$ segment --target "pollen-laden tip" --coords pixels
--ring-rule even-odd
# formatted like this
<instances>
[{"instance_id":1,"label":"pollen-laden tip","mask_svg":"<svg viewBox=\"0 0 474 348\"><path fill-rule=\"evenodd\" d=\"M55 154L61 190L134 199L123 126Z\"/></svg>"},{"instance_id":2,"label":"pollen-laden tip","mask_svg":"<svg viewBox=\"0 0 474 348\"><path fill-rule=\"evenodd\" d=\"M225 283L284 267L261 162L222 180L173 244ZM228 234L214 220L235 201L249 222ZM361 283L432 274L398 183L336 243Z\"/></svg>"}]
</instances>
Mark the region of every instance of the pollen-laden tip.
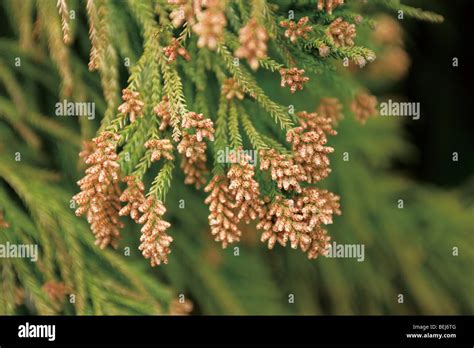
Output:
<instances>
[{"instance_id":1,"label":"pollen-laden tip","mask_svg":"<svg viewBox=\"0 0 474 348\"><path fill-rule=\"evenodd\" d=\"M103 132L97 137L93 139L93 151L84 159L87 165L86 174L78 183L80 187L81 191L73 197L73 198L79 206L76 210L76 215L82 215L86 213L88 222L90 223L92 231L96 239L96 243L100 248L104 248L110 244L116 248L120 234L120 229L124 226L119 220L120 201L119 199L121 192L118 183L120 175L120 167L118 163L118 156L116 152L116 144L119 138L119 135L109 132Z\"/></svg>"}]
</instances>

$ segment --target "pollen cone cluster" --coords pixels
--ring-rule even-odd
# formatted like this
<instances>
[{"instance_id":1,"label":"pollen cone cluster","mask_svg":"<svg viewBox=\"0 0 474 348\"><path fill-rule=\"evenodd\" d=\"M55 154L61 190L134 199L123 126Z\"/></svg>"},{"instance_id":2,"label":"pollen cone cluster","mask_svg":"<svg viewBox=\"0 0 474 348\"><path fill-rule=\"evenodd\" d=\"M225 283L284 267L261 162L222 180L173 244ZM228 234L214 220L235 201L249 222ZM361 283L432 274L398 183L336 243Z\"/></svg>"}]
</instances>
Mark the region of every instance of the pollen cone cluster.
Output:
<instances>
[{"instance_id":1,"label":"pollen cone cluster","mask_svg":"<svg viewBox=\"0 0 474 348\"><path fill-rule=\"evenodd\" d=\"M123 180L127 185L119 200L127 204L118 212L122 216L129 215L137 224L142 224L139 250L141 250L144 257L150 261L152 267L168 262L168 255L170 252L170 245L173 239L165 232L171 225L162 219L166 210L162 202L152 195L145 197L144 192L144 184L133 176L126 176Z\"/></svg>"},{"instance_id":2,"label":"pollen cone cluster","mask_svg":"<svg viewBox=\"0 0 474 348\"><path fill-rule=\"evenodd\" d=\"M267 56L267 47L268 35L264 27L258 24L255 19L250 19L245 26L240 29L239 34L239 40L240 46L235 52L235 56L242 59L246 59L252 70L257 70L259 66L258 60Z\"/></svg>"},{"instance_id":3,"label":"pollen cone cluster","mask_svg":"<svg viewBox=\"0 0 474 348\"><path fill-rule=\"evenodd\" d=\"M198 142L196 135L192 135L185 133L177 148L179 153L182 154L181 168L185 175L185 184L195 185L198 190L206 182L205 175L207 174L206 159L207 161L206 150L207 147L205 142Z\"/></svg>"},{"instance_id":4,"label":"pollen cone cluster","mask_svg":"<svg viewBox=\"0 0 474 348\"><path fill-rule=\"evenodd\" d=\"M329 117L325 117L316 112L310 113L305 111L297 112L297 117L302 127L308 130L314 130L319 132L323 132L329 135L335 135L337 134L335 130L333 130L332 124L330 121Z\"/></svg>"},{"instance_id":5,"label":"pollen cone cluster","mask_svg":"<svg viewBox=\"0 0 474 348\"><path fill-rule=\"evenodd\" d=\"M235 80L231 78L230 79L226 79L223 83L222 88L222 92L227 100L232 100L230 99L236 98L240 100L244 100L244 93L243 91L238 84L236 80Z\"/></svg>"},{"instance_id":6,"label":"pollen cone cluster","mask_svg":"<svg viewBox=\"0 0 474 348\"><path fill-rule=\"evenodd\" d=\"M177 147L179 153L182 154L182 158L181 167L185 175L185 184L194 184L198 190L206 181L205 176L207 173L207 169L206 165L207 159L206 152L207 146L204 141L204 137L214 141L214 130L212 120L206 118L201 114L190 112L183 117L182 126L184 130L182 139L181 140ZM194 130L194 134L189 133Z\"/></svg>"},{"instance_id":7,"label":"pollen cone cluster","mask_svg":"<svg viewBox=\"0 0 474 348\"><path fill-rule=\"evenodd\" d=\"M119 216L120 204L119 200L120 194L120 189L118 185L119 177L119 170L118 157L116 153L116 143L119 139L118 135L108 132L103 132L97 137L93 139L95 147L94 151L86 158L85 162L88 166L85 177L78 181L81 192L77 193L73 198L79 206L76 210L76 215L80 216L86 213L92 231L96 239L96 244L103 248L110 244L115 248L120 235L119 230L124 226L119 220Z\"/></svg>"},{"instance_id":8,"label":"pollen cone cluster","mask_svg":"<svg viewBox=\"0 0 474 348\"><path fill-rule=\"evenodd\" d=\"M120 216L128 216L141 226L140 249L144 257L154 266L167 263L173 239L167 232L171 224L163 219L166 209L162 201L171 187L175 157L179 155L185 183L203 189L208 195L204 202L210 207L208 219L213 238L225 247L241 240L242 234L239 224L254 222L262 231L261 240L271 248L277 243L301 249L313 258L325 251L329 238L322 226L332 223L333 215L340 214L338 196L312 186L330 174L329 154L335 150L327 145L328 136L337 134L332 128L342 117L342 105L335 98L322 98L316 113L300 112L295 115L300 123L293 128L294 115L288 116L276 101L270 98L260 86L258 77L236 66L239 60L246 60L251 70L257 70L261 63L267 69L281 75L281 87L286 87L293 93L304 88L309 79L298 63L311 71L310 54L303 44L311 38L313 30L308 15L297 20L280 20L281 11L275 16L273 6L257 0L235 3L225 0L166 0L162 0L159 7L147 7L131 1L131 9L139 15L138 24L145 18L145 49L130 77L128 87L122 90L122 102L115 118L107 119L103 127L118 133L104 132L84 147L80 155L88 166L85 177L78 182L81 190L74 198L78 205L76 215L86 214L97 243L102 249L110 244L115 247L120 236ZM322 56L340 56L338 47L353 46L357 28L343 19L349 19L357 24L357 17L348 14L331 16L333 9L342 4L343 0L317 0L318 9L327 13L319 13L329 24L323 36L312 43ZM93 0L88 0L88 9L99 21L91 21L91 38L96 37L96 44L92 43L98 57L90 63L109 74L114 74L101 59L107 56L112 64L116 56L109 32L98 26L106 6L98 5L97 14ZM247 94L285 130L287 145L281 145L275 128L245 112L253 100L244 101ZM374 107L370 96L357 95L352 108L359 119L366 119ZM211 117L213 113L217 124L213 177L208 183L207 152L216 132ZM267 57L270 37L278 41L277 32L284 32L286 39L274 43L281 48L277 50L285 65ZM216 105L203 105L216 93L201 89L203 81L213 81L221 90ZM361 66L370 58L363 47L344 50ZM119 188L120 168L117 147L121 149L121 154L131 155L129 163L124 163L123 192ZM145 190L143 179L164 162L149 189ZM191 310L190 305L174 302L169 313L185 313ZM259 152L258 161L241 148L244 144ZM193 52L197 48L200 56L192 65L184 63L192 58L186 48ZM207 111L205 115L187 110L194 106ZM152 108L155 115L134 122ZM220 160L222 153L228 154L229 146L234 150L226 160ZM66 1L60 0L60 11L64 12ZM195 77L189 81L182 78L183 74ZM0 228L6 226L0 214ZM318 31L324 30L323 23L318 23ZM137 141L145 147L136 148Z\"/></svg>"},{"instance_id":9,"label":"pollen cone cluster","mask_svg":"<svg viewBox=\"0 0 474 348\"><path fill-rule=\"evenodd\" d=\"M281 87L289 86L290 92L294 93L298 90L303 90L303 84L309 82L309 77L302 76L306 72L302 69L298 69L296 67L287 69L284 68L280 69L281 81Z\"/></svg>"},{"instance_id":10,"label":"pollen cone cluster","mask_svg":"<svg viewBox=\"0 0 474 348\"><path fill-rule=\"evenodd\" d=\"M316 111L319 116L323 118L331 119L332 124L336 124L345 117L342 113L343 106L342 105L337 98L331 98L325 97L327 98L321 98L319 105Z\"/></svg>"},{"instance_id":11,"label":"pollen cone cluster","mask_svg":"<svg viewBox=\"0 0 474 348\"><path fill-rule=\"evenodd\" d=\"M267 209L265 217L258 223L257 228L264 230L261 237L262 242L266 242L271 250L276 242L285 247L289 241L293 249L300 248L303 252L307 252L308 258L312 259L323 253L326 248L330 238L326 235L326 231L321 228L321 224L327 224L332 223L332 216L335 214L340 215L338 197L327 191L314 188L306 188L294 199L286 199L281 196L277 196Z\"/></svg>"},{"instance_id":12,"label":"pollen cone cluster","mask_svg":"<svg viewBox=\"0 0 474 348\"><path fill-rule=\"evenodd\" d=\"M124 102L118 107L119 112L129 115L130 122L134 122L138 116L141 118L144 104L139 98L139 93L132 91L129 89L123 89L122 92L123 93L122 98Z\"/></svg>"},{"instance_id":13,"label":"pollen cone cluster","mask_svg":"<svg viewBox=\"0 0 474 348\"><path fill-rule=\"evenodd\" d=\"M154 112L161 120L159 128L160 132L161 131L165 130L170 124L171 120L171 116L169 102L168 97L164 96L158 105L155 106L153 110Z\"/></svg>"},{"instance_id":14,"label":"pollen cone cluster","mask_svg":"<svg viewBox=\"0 0 474 348\"><path fill-rule=\"evenodd\" d=\"M262 214L263 202L260 197L260 191L259 184L255 181L254 176L255 173L254 168L249 162L249 157L241 154L238 161L231 166L227 174L227 178L229 179L229 189L234 198L237 211L237 216L239 220L244 220L247 224L252 220L254 220Z\"/></svg>"},{"instance_id":15,"label":"pollen cone cluster","mask_svg":"<svg viewBox=\"0 0 474 348\"><path fill-rule=\"evenodd\" d=\"M215 50L219 42L222 41L224 33L224 29L227 23L225 15L218 1L210 1L207 8L203 11L196 14L197 22L193 27L193 31L199 36L197 46L201 48L206 47L211 50Z\"/></svg>"},{"instance_id":16,"label":"pollen cone cluster","mask_svg":"<svg viewBox=\"0 0 474 348\"><path fill-rule=\"evenodd\" d=\"M159 161L162 157L168 160L173 160L173 154L172 156L173 149L173 145L169 139L151 139L146 141L144 145L147 149L152 149L151 160L152 162Z\"/></svg>"},{"instance_id":17,"label":"pollen cone cluster","mask_svg":"<svg viewBox=\"0 0 474 348\"><path fill-rule=\"evenodd\" d=\"M194 25L195 21L194 15L195 16L196 9L200 10L201 5L199 0L190 1L188 0L168 0L168 4L177 5L178 7L172 10L170 14L170 18L173 25L177 28L181 26L184 22L188 22Z\"/></svg>"},{"instance_id":18,"label":"pollen cone cluster","mask_svg":"<svg viewBox=\"0 0 474 348\"><path fill-rule=\"evenodd\" d=\"M310 19L306 16L303 17L297 22L291 20L287 21L281 21L280 24L281 27L286 28L285 33L284 32L285 37L289 38L291 42L296 42L298 38L308 39L308 32L312 31L312 26L306 24Z\"/></svg>"},{"instance_id":19,"label":"pollen cone cluster","mask_svg":"<svg viewBox=\"0 0 474 348\"><path fill-rule=\"evenodd\" d=\"M350 107L351 111L354 113L355 117L360 123L365 124L370 117L374 117L378 114L377 107L377 100L375 96L365 93L361 92L356 95Z\"/></svg>"},{"instance_id":20,"label":"pollen cone cluster","mask_svg":"<svg viewBox=\"0 0 474 348\"><path fill-rule=\"evenodd\" d=\"M86 159L93 153L95 149L95 145L93 141L83 141L82 144L81 150L79 153L80 160L79 162L80 164L84 163L85 164Z\"/></svg>"},{"instance_id":21,"label":"pollen cone cluster","mask_svg":"<svg viewBox=\"0 0 474 348\"><path fill-rule=\"evenodd\" d=\"M331 126L331 120L318 117L314 114L309 114L304 112L299 114L300 117L310 115L314 115L313 119L306 121L306 126L301 126L290 130L287 134L287 141L292 144L292 148L294 155L294 161L300 167L301 172L305 174L307 183L313 183L317 182L328 176L330 172L328 155L335 150L331 147L325 146L327 142L327 135L335 135L336 133Z\"/></svg>"},{"instance_id":22,"label":"pollen cone cluster","mask_svg":"<svg viewBox=\"0 0 474 348\"><path fill-rule=\"evenodd\" d=\"M212 233L217 241L221 241L224 247L240 239L241 231L237 225L241 221L248 223L253 220L257 220L257 229L264 229L261 238L262 242L267 242L270 249L277 243L285 247L289 241L292 248L299 248L308 254L308 258L314 258L325 251L329 239L321 225L332 224L333 214L339 215L339 197L327 191L313 187L303 187L302 183L314 184L327 176L330 172L328 154L334 150L326 146L327 136L336 134L332 127L332 120L328 117L320 117L315 113L299 112L298 117L302 125L287 132L287 140L292 146L292 153L283 155L274 149L260 149L260 170L270 172L272 180L276 182L278 189L287 191L287 197L278 193L272 201L268 198L262 199L259 185L255 178L255 169L249 162L250 157L240 149L230 155L231 164L226 176L220 175L214 177L204 191L212 193L205 199L210 208L209 221Z\"/></svg>"},{"instance_id":23,"label":"pollen cone cluster","mask_svg":"<svg viewBox=\"0 0 474 348\"><path fill-rule=\"evenodd\" d=\"M208 217L211 233L217 242L221 242L224 249L230 244L240 241L241 231L238 227L239 219L235 213L235 207L236 207L234 195L230 192L228 179L224 176L218 175L212 178L209 184L205 187L204 191L210 193L204 202L209 205L210 214Z\"/></svg>"},{"instance_id":24,"label":"pollen cone cluster","mask_svg":"<svg viewBox=\"0 0 474 348\"><path fill-rule=\"evenodd\" d=\"M137 223L141 215L139 208L143 204L145 200L144 189L145 189L144 184L133 176L127 176L123 178L123 182L127 183L127 188L125 189L120 197L120 201L127 204L119 211L119 216L130 216Z\"/></svg>"},{"instance_id":25,"label":"pollen cone cluster","mask_svg":"<svg viewBox=\"0 0 474 348\"><path fill-rule=\"evenodd\" d=\"M318 0L317 5L317 9L320 11L325 11L329 14L332 14L333 9L343 4L344 4L344 0Z\"/></svg>"},{"instance_id":26,"label":"pollen cone cluster","mask_svg":"<svg viewBox=\"0 0 474 348\"><path fill-rule=\"evenodd\" d=\"M188 52L185 48L181 46L180 42L175 38L173 38L168 46L164 47L163 51L169 62L173 62L174 61L180 56L184 58L187 61L191 60L191 57Z\"/></svg>"},{"instance_id":27,"label":"pollen cone cluster","mask_svg":"<svg viewBox=\"0 0 474 348\"><path fill-rule=\"evenodd\" d=\"M356 35L356 28L354 24L350 24L346 21L344 21L342 17L339 17L331 23L328 28L328 34L334 41L335 45L339 47L351 46L355 45L353 39L354 39Z\"/></svg>"},{"instance_id":28,"label":"pollen cone cluster","mask_svg":"<svg viewBox=\"0 0 474 348\"><path fill-rule=\"evenodd\" d=\"M302 171L300 167L294 163L293 159L279 153L274 149L267 150L261 150L259 154L260 156L260 170L269 170L272 178L277 184L279 189L289 190L293 190L297 192L301 192L301 188L299 183L307 180L306 176Z\"/></svg>"},{"instance_id":29,"label":"pollen cone cluster","mask_svg":"<svg viewBox=\"0 0 474 348\"><path fill-rule=\"evenodd\" d=\"M212 119L204 118L203 114L198 114L194 112L189 112L183 117L182 124L183 129L194 129L197 141L201 142L205 137L212 141L214 140L214 135L213 137L214 131Z\"/></svg>"},{"instance_id":30,"label":"pollen cone cluster","mask_svg":"<svg viewBox=\"0 0 474 348\"><path fill-rule=\"evenodd\" d=\"M143 224L141 231L140 244L139 248L146 259L149 259L152 267L159 265L162 263L167 264L168 262L168 256L171 251L169 246L174 239L165 232L170 227L170 223L162 219L162 217L166 211L166 209L161 201L150 195L139 208L140 213L142 214L137 223Z\"/></svg>"},{"instance_id":31,"label":"pollen cone cluster","mask_svg":"<svg viewBox=\"0 0 474 348\"><path fill-rule=\"evenodd\" d=\"M328 57L330 53L330 48L325 44L320 44L318 48L319 55L324 58Z\"/></svg>"}]
</instances>

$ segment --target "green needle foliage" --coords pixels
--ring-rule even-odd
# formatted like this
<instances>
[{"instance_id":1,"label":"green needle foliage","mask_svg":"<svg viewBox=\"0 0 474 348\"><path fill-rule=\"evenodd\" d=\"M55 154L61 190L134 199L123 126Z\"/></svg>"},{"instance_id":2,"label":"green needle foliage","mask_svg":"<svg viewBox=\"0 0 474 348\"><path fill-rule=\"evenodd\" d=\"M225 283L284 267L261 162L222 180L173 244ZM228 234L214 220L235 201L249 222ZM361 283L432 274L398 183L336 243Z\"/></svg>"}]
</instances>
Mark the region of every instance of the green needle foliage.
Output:
<instances>
[{"instance_id":1,"label":"green needle foliage","mask_svg":"<svg viewBox=\"0 0 474 348\"><path fill-rule=\"evenodd\" d=\"M0 19L6 23L0 38L0 244L39 245L39 261L33 262L28 258L0 258L0 314L134 315L179 313L190 311L179 306L191 301L197 314L473 314L474 279L468 275L474 261L474 252L467 247L473 243L474 207L455 190L448 192L420 185L391 170L392 160L409 158L413 150L404 139L399 118L373 118L362 127L353 116L352 102L361 90L370 89L374 95L393 83L370 66L388 49L386 42L374 40L373 29L381 13L441 23L442 16L390 0L364 2L348 0L331 11L317 11L317 1L230 0L221 2L227 25L215 48L201 46L191 20L176 28L170 15L178 6L163 0L135 0L59 1L67 5L67 15L61 18L54 0L3 0L0 9ZM345 117L335 123L338 135L330 138L332 175L318 184L340 195L342 214L327 228L332 240L340 244L360 244L366 248L363 263L353 258L319 258L313 261L297 251L277 246L270 252L260 241L254 224L242 226L242 242L222 251L209 232L205 193L183 183L186 178L177 161L178 151L172 151L172 158L152 162L153 150L145 147L147 140L180 139L188 130L182 127L182 118L190 112L202 113L214 123L214 140L207 149L209 178L227 173L228 164L219 162L218 154L227 149L276 150L288 159L294 155L284 135L299 124L298 111L316 109L327 96L339 100ZM116 134L121 175L132 175L147 186L146 194L166 204L169 233L174 239L168 264L152 269L138 250L140 230L131 220L125 224L118 250L97 248L87 222L73 215L78 203L71 199L77 192L76 181L82 177L85 165L77 156L87 142L105 130ZM267 57L258 57L259 70L253 71L249 60L236 60L235 53L241 44L240 31L253 17L269 36ZM55 104L64 100L95 104L95 118L55 116ZM355 45L339 46L328 32L337 17L357 26ZM287 88L280 88L280 70L294 67L304 70L311 81L293 95ZM307 37L290 42L279 22L308 16L312 28ZM134 122L128 113L118 110L122 87L138 93L145 106ZM271 202L279 195L292 196L279 189L268 173L259 169L258 159L254 177ZM174 37L192 58L188 61L181 55L172 63L164 53ZM163 127L153 108L167 97L169 108L169 127ZM221 89L232 78L245 98L227 98Z\"/></svg>"}]
</instances>

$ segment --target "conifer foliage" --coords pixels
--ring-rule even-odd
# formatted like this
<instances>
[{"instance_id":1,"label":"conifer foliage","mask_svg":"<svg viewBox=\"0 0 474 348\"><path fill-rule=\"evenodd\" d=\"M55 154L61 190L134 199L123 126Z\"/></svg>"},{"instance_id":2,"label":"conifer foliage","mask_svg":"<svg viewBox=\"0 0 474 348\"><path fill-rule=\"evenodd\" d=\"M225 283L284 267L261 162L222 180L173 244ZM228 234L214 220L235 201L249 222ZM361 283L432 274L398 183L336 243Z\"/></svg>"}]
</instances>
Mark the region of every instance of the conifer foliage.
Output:
<instances>
[{"instance_id":1,"label":"conifer foliage","mask_svg":"<svg viewBox=\"0 0 474 348\"><path fill-rule=\"evenodd\" d=\"M109 111L110 119L105 119L94 143L100 143L100 139L113 137L114 144L107 147L115 159L100 156L101 164L96 163L97 151L84 160L90 165L86 177L79 182L82 191L74 197L81 205L75 213L79 215L86 211L99 246L115 245L118 234L119 192L117 184L119 175L131 175L141 188L150 163L161 158L164 143L166 147L159 172L146 193L148 205L157 205L160 217L164 212L165 188L172 180L172 171L168 170L180 156L186 183L200 189L211 179L212 183L207 189L213 193L206 202L210 205L209 224L216 241L223 241L223 247L240 240L239 223L257 220L265 231L261 238L271 249L277 240L284 247L289 240L293 248L309 251L308 257L313 258L324 252L330 239L322 229L323 225L332 223L332 215L341 213L337 195L318 192L315 185L330 174L329 154L335 150L327 145L329 136L338 134L332 128L333 120L317 113L289 112L287 107L270 98L259 85L252 72L261 67L280 71L282 87L288 87L292 94L303 89L309 79L304 70L313 71L316 64L329 65L329 60L314 55L323 44L329 56L342 48L354 48L357 32L356 25L361 23L363 17L357 13L355 23L351 24L341 17L332 18L332 10L344 2L317 3L311 18L303 16L297 22L280 19L285 13L269 1L259 0L249 2L237 1L199 0L195 1L171 1L160 3L129 1L128 6L142 32L145 50L131 71L127 88L122 91L123 105ZM148 244L157 243L143 250L144 257L152 259L152 265L159 265L155 258L167 263L167 257L159 256L170 252L171 236L164 241L159 232L147 236ZM244 153L248 151L272 151L272 175L268 176L269 158L255 170ZM357 118L364 122L375 110L375 104L366 105L373 100L357 96L353 110ZM92 46L90 65L108 65L104 51L105 43L93 37L94 28L90 27L91 42L97 41L97 47ZM286 150L282 154L258 127L261 122L286 135L286 142L278 142L278 147ZM145 214L137 221L147 221L144 230L158 228L162 233L170 225L157 218L147 219L148 209L138 207L137 214ZM205 88L215 78L214 87L223 95L215 105L204 105ZM358 48L362 52L353 58L360 67L375 59L375 54L367 48ZM266 111L257 117L270 119L266 121L246 117L246 103L254 103ZM208 161L207 151L217 156L226 148L230 148L234 156L223 161ZM167 100L164 113L170 115L169 122L157 118L152 111L162 109ZM116 157L130 156L130 164L121 168L119 173ZM99 3L98 9L91 5L89 12L108 12L107 4ZM222 185L221 176L227 176L228 187ZM239 118L246 120L244 129L239 128ZM126 147L135 140L140 149ZM261 188L258 182L269 181L269 186ZM63 26L64 41L70 35ZM115 168L113 173L107 172L107 165ZM95 183L87 176L98 175ZM95 201L107 201L107 208ZM311 184L302 191L300 185ZM184 89L189 90L189 97L184 94ZM105 190L109 197L101 198ZM114 187L106 187L113 181Z\"/></svg>"}]
</instances>

